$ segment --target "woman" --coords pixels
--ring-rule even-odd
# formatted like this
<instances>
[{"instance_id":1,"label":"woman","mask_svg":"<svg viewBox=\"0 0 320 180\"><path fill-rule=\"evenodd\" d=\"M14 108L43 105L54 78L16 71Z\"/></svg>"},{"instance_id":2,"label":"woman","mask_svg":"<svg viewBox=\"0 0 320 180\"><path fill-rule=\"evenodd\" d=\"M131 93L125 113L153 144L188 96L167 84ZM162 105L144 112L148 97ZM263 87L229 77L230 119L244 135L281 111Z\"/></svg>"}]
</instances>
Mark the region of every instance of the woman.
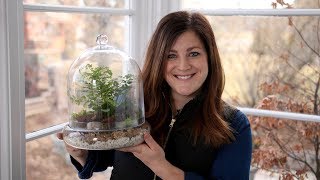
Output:
<instances>
[{"instance_id":1,"label":"woman","mask_svg":"<svg viewBox=\"0 0 320 180\"><path fill-rule=\"evenodd\" d=\"M224 86L224 74L213 32L209 23L202 14L179 11L167 15L161 19L150 41L142 74L144 84L146 119L152 126L151 134L144 134L145 143L135 146L116 150L100 151L89 151L76 149L66 146L72 161L78 170L80 178L90 178L93 172L102 171L109 166L113 166L111 179L152 179L156 177L163 179L249 179L252 145L250 124L243 113L223 102L221 98Z\"/></svg>"}]
</instances>

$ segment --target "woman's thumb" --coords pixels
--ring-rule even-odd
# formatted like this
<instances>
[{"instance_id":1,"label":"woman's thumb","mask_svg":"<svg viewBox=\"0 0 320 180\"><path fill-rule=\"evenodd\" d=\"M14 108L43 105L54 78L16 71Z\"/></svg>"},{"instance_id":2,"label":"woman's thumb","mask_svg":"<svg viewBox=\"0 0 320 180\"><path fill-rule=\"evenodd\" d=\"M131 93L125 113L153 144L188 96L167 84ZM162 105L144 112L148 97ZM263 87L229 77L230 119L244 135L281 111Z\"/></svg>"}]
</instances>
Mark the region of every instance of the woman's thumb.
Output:
<instances>
[{"instance_id":1,"label":"woman's thumb","mask_svg":"<svg viewBox=\"0 0 320 180\"><path fill-rule=\"evenodd\" d=\"M63 133L61 132L57 133L56 135L58 139L63 140Z\"/></svg>"}]
</instances>

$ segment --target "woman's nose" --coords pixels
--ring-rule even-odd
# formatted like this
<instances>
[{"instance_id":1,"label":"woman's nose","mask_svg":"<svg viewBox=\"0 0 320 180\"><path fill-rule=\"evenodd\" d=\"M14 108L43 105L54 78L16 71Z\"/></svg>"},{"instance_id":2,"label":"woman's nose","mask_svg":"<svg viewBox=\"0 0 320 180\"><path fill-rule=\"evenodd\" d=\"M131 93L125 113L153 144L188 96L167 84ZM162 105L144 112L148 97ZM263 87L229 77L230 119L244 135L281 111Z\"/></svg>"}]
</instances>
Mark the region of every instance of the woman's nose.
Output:
<instances>
[{"instance_id":1,"label":"woman's nose","mask_svg":"<svg viewBox=\"0 0 320 180\"><path fill-rule=\"evenodd\" d=\"M187 58L179 58L178 62L178 66L177 64L179 70L187 70L191 68L191 65L189 63Z\"/></svg>"}]
</instances>

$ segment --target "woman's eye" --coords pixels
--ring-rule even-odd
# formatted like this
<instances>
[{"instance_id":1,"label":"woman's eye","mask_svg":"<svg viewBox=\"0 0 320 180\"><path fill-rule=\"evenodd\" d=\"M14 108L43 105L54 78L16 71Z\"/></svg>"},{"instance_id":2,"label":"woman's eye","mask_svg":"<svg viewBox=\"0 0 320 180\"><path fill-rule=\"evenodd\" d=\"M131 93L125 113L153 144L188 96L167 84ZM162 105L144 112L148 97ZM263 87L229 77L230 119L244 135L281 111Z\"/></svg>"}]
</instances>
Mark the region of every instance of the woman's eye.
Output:
<instances>
[{"instance_id":1,"label":"woman's eye","mask_svg":"<svg viewBox=\"0 0 320 180\"><path fill-rule=\"evenodd\" d=\"M169 54L168 57L168 59L171 59L176 58L176 55L174 54Z\"/></svg>"},{"instance_id":2,"label":"woman's eye","mask_svg":"<svg viewBox=\"0 0 320 180\"><path fill-rule=\"evenodd\" d=\"M201 53L196 52L192 52L188 55L191 57L195 57L199 55Z\"/></svg>"}]
</instances>

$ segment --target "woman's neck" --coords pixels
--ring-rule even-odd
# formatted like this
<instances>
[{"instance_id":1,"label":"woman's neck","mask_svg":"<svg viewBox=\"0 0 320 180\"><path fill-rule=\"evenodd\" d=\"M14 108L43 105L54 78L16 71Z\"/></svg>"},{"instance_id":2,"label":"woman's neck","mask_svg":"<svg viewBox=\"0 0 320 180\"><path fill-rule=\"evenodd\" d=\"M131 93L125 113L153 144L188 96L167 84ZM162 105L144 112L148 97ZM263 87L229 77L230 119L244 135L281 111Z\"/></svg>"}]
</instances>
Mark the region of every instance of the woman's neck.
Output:
<instances>
[{"instance_id":1,"label":"woman's neck","mask_svg":"<svg viewBox=\"0 0 320 180\"><path fill-rule=\"evenodd\" d=\"M193 96L185 96L179 95L172 93L171 94L171 102L173 106L172 108L173 111L182 110L182 109L184 106L186 104L195 97Z\"/></svg>"}]
</instances>

